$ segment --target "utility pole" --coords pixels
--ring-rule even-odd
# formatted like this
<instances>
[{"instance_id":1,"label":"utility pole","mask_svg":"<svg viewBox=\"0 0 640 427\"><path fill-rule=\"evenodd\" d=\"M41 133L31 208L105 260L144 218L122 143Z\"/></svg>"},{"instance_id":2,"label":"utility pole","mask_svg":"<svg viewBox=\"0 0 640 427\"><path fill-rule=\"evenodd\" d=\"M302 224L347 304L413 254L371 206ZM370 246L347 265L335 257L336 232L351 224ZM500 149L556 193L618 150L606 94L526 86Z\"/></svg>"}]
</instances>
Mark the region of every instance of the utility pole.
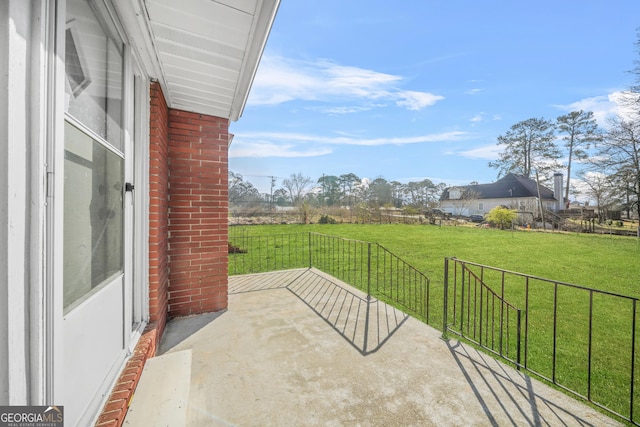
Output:
<instances>
[{"instance_id":1,"label":"utility pole","mask_svg":"<svg viewBox=\"0 0 640 427\"><path fill-rule=\"evenodd\" d=\"M271 181L270 191L269 206L269 211L271 212L273 208L272 205L273 193L273 189L275 185L275 178L277 177L271 176L270 175Z\"/></svg>"}]
</instances>

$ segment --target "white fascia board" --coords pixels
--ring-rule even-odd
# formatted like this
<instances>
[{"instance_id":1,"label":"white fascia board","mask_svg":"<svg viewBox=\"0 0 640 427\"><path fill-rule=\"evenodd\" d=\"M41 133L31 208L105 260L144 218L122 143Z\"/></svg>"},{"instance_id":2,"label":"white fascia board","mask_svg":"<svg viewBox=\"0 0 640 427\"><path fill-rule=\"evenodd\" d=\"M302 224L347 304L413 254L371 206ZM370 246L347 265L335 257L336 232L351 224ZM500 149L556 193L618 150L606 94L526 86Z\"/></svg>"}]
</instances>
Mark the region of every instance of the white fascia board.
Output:
<instances>
[{"instance_id":1,"label":"white fascia board","mask_svg":"<svg viewBox=\"0 0 640 427\"><path fill-rule=\"evenodd\" d=\"M281 0L264 0L259 1L253 23L240 72L240 75L237 83L229 119L236 122L241 116L247 101L250 90L271 29Z\"/></svg>"},{"instance_id":2,"label":"white fascia board","mask_svg":"<svg viewBox=\"0 0 640 427\"><path fill-rule=\"evenodd\" d=\"M143 0L112 0L115 6L120 20L121 20L133 49L136 53L141 63L141 66L149 78L159 81L163 89L166 98L169 93L166 89L166 83L163 76L161 64L157 55L157 51L154 44L154 37L152 33L147 10Z\"/></svg>"}]
</instances>

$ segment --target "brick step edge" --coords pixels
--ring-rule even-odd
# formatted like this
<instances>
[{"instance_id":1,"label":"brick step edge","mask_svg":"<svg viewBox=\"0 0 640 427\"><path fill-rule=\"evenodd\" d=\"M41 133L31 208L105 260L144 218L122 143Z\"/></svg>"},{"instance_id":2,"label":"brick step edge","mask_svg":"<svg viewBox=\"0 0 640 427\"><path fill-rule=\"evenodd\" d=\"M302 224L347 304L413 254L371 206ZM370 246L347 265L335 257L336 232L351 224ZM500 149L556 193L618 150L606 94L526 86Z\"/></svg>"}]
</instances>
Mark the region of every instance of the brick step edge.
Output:
<instances>
[{"instance_id":1,"label":"brick step edge","mask_svg":"<svg viewBox=\"0 0 640 427\"><path fill-rule=\"evenodd\" d=\"M138 342L131 357L129 358L99 416L95 426L98 427L118 427L122 426L127 412L140 378L147 359L155 356L158 342L159 331L157 325L151 323L145 330Z\"/></svg>"}]
</instances>

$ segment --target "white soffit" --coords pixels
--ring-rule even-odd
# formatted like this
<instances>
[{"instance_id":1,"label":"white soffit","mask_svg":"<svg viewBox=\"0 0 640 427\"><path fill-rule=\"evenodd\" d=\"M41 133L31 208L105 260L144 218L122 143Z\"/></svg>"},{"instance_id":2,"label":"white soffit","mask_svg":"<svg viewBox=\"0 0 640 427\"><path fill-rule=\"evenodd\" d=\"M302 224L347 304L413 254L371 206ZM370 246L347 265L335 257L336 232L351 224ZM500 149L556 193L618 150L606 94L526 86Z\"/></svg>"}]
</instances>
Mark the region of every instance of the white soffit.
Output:
<instances>
[{"instance_id":1,"label":"white soffit","mask_svg":"<svg viewBox=\"0 0 640 427\"><path fill-rule=\"evenodd\" d=\"M156 64L155 69L161 74L157 77L162 86L169 107L237 120L241 116L248 94L279 4L279 0L142 0L146 11L145 25L150 38L147 48L156 51L150 54Z\"/></svg>"}]
</instances>

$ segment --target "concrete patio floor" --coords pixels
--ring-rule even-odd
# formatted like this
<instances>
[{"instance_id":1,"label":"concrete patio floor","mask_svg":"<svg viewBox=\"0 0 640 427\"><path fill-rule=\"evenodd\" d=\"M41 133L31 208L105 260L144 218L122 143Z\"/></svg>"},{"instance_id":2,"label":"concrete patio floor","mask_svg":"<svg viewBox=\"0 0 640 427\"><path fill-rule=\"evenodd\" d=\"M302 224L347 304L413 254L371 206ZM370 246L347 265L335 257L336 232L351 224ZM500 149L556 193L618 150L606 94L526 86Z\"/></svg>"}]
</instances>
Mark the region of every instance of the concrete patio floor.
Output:
<instances>
[{"instance_id":1,"label":"concrete patio floor","mask_svg":"<svg viewBox=\"0 0 640 427\"><path fill-rule=\"evenodd\" d=\"M125 421L130 426L490 426L612 426L621 424L591 408L455 340L443 341L440 332L376 300L368 302L363 294L316 270L291 270L282 272L230 277L229 308L227 312L175 320L168 324L158 355L147 362Z\"/></svg>"}]
</instances>

